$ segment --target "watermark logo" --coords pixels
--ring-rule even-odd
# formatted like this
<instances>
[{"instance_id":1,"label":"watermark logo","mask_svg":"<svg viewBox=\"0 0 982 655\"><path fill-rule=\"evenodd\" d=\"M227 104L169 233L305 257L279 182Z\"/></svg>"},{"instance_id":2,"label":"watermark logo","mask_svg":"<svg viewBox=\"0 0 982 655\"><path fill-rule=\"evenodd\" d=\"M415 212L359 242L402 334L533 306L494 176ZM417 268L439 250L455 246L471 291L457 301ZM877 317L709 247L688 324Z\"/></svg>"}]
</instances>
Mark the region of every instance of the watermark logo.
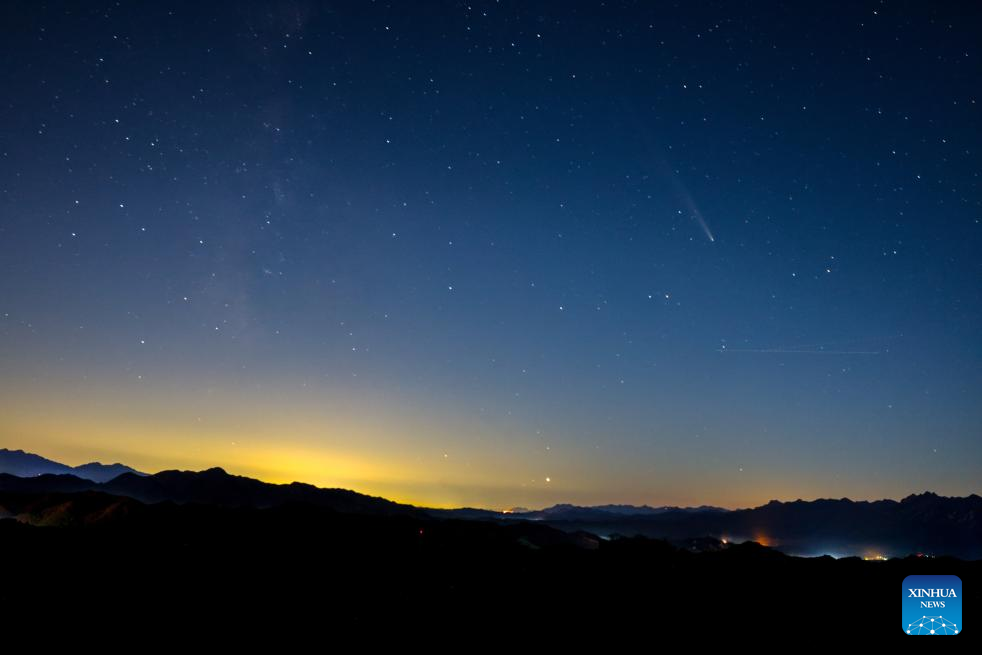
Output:
<instances>
[{"instance_id":1,"label":"watermark logo","mask_svg":"<svg viewBox=\"0 0 982 655\"><path fill-rule=\"evenodd\" d=\"M955 575L910 575L903 580L902 622L905 633L911 635L951 635L960 634L962 627L962 581Z\"/></svg>"}]
</instances>

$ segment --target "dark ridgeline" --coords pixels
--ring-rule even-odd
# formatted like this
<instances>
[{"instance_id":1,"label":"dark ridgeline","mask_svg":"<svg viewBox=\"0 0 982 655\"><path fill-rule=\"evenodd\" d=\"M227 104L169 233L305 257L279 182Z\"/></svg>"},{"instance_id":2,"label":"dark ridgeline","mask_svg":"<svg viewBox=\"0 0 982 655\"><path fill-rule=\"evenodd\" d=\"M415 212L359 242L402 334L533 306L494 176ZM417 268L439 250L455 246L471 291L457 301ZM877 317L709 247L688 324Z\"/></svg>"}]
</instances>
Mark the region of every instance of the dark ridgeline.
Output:
<instances>
[{"instance_id":1,"label":"dark ridgeline","mask_svg":"<svg viewBox=\"0 0 982 655\"><path fill-rule=\"evenodd\" d=\"M908 554L947 555L969 560L982 559L982 496L944 497L928 492L899 500L853 501L848 499L782 502L774 501L756 508L733 510L703 506L694 508L611 506L585 507L558 505L543 510L507 513L476 509L445 510L421 508L342 489L323 489L305 483L271 484L214 468L199 472L171 470L149 475L128 471L106 482L95 482L67 474L20 477L0 472L0 492L65 492L96 491L149 503L169 502L262 509L294 503L326 508L337 512L493 521L498 523L533 522L571 533L586 532L605 538L613 536L642 536L680 542L706 536L731 541L758 541L788 554L814 556L825 554L903 556Z\"/></svg>"},{"instance_id":2,"label":"dark ridgeline","mask_svg":"<svg viewBox=\"0 0 982 655\"><path fill-rule=\"evenodd\" d=\"M301 503L352 513L381 514L402 514L422 511L414 507L344 489L323 489L305 483L272 484L241 476L231 475L218 467L198 472L170 470L150 475L127 472L101 484L72 475L43 475L28 479L0 472L0 491L27 492L63 492L68 493L88 491L127 497L146 503L156 503L167 501L179 504L192 503L228 507L245 507L259 509L293 503Z\"/></svg>"},{"instance_id":3,"label":"dark ridgeline","mask_svg":"<svg viewBox=\"0 0 982 655\"><path fill-rule=\"evenodd\" d=\"M845 498L784 502L774 500L760 507L730 511L711 507L685 508L650 508L631 514L622 507L615 511L590 507L557 506L543 511L514 514L510 517L542 521L554 527L570 531L582 530L604 536L619 534L674 539L711 535L733 541L756 540L772 545L786 553L810 556L826 554L841 555L851 554L901 556L912 553L945 554L965 559L982 559L982 497L974 494L967 497L945 497L927 491L900 500L854 501ZM442 516L453 516L457 510L437 511Z\"/></svg>"},{"instance_id":4,"label":"dark ridgeline","mask_svg":"<svg viewBox=\"0 0 982 655\"><path fill-rule=\"evenodd\" d=\"M96 482L107 482L124 473L132 473L138 475L146 475L120 463L106 464L94 462L74 467L56 462L32 453L28 453L22 450L13 450L2 448L0 452L0 472L25 477L32 477L47 474L68 474Z\"/></svg>"},{"instance_id":5,"label":"dark ridgeline","mask_svg":"<svg viewBox=\"0 0 982 655\"><path fill-rule=\"evenodd\" d=\"M0 541L8 567L0 591L0 608L10 617L49 600L54 589L86 600L74 606L75 614L145 620L177 613L185 623L254 620L259 627L305 629L384 626L405 620L431 626L450 619L459 627L471 622L485 629L542 621L568 632L585 626L710 625L719 630L807 630L826 623L830 606L850 614L861 598L863 620L837 622L839 636L867 636L870 625L895 623L897 587L911 573L956 574L964 581L967 607L978 606L982 563L944 556L865 561L858 558L796 558L756 543L727 544L696 532L669 541L642 536L603 538L575 527L585 520L608 525L612 521L700 529L727 521L738 527L755 516L775 529L783 520L791 533L844 528L843 520L894 512L915 522L912 529L949 522L978 543L978 496L955 500L924 493L899 502L855 503L848 501L773 503L751 510L645 508L632 518L624 507L595 509L566 506L547 512L558 521L507 518L471 509L467 519L339 489L320 489L306 484L272 485L215 469L199 472L167 471L146 477L128 472L104 484L68 475L44 475L27 479L0 473Z\"/></svg>"}]
</instances>

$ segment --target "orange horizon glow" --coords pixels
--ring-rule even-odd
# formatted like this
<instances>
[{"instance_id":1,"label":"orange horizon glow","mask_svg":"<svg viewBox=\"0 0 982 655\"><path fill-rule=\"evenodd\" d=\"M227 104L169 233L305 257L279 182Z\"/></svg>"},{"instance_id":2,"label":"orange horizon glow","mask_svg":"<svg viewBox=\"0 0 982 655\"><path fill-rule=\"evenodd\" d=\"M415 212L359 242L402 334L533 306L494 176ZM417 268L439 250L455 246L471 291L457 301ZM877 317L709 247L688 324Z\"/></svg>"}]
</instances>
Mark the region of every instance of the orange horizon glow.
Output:
<instances>
[{"instance_id":1,"label":"orange horizon glow","mask_svg":"<svg viewBox=\"0 0 982 655\"><path fill-rule=\"evenodd\" d=\"M217 449L210 456L192 457L179 454L171 465L162 453L139 453L127 450L121 457L106 456L115 451L105 445L91 447L51 442L48 448L35 450L22 444L0 443L0 447L24 450L70 466L76 466L95 461L106 463L121 463L146 473L155 473L166 470L200 471L215 467L221 468L230 474L252 478L272 484L306 483L323 488L343 488L403 504L440 509L471 507L510 513L517 507L541 508L562 502L585 505L626 504L659 506L664 505L692 506L713 505L732 510L757 507L774 498L770 494L767 501L725 505L711 502L685 502L679 503L604 497L599 500L574 500L584 494L573 489L567 489L569 495L563 495L562 488L550 490L551 500L544 500L539 504L522 501L499 503L443 500L427 487L450 485L445 481L436 483L399 474L399 468L348 456L297 448L250 447L238 450L238 457L232 456L222 459L218 453L229 455L234 451ZM751 539L765 546L772 545L768 537L757 534ZM516 492L502 484L499 492L509 494ZM817 495L803 500L813 500L830 497ZM537 495L523 490L519 493L533 497ZM423 490L413 494L413 488Z\"/></svg>"},{"instance_id":2,"label":"orange horizon glow","mask_svg":"<svg viewBox=\"0 0 982 655\"><path fill-rule=\"evenodd\" d=\"M438 421L408 399L381 395L352 398L336 396L331 407L307 398L269 399L228 392L198 397L174 389L106 392L50 389L47 396L27 393L4 393L0 398L0 447L25 450L70 465L119 462L148 473L171 469L196 470L220 467L233 474L281 484L297 481L328 488L344 488L402 503L435 508L476 507L501 511L517 507L539 508L561 503L584 505L614 504L688 506L711 505L733 509L756 507L773 499L826 498L880 499L884 496L860 485L835 485L834 495L822 480L770 469L739 471L730 466L710 474L707 462L685 458L661 465L658 457L638 453L625 462L624 453L609 454L573 440L552 440L552 449L529 447L514 426L441 413ZM898 489L893 497L900 498L926 489Z\"/></svg>"}]
</instances>

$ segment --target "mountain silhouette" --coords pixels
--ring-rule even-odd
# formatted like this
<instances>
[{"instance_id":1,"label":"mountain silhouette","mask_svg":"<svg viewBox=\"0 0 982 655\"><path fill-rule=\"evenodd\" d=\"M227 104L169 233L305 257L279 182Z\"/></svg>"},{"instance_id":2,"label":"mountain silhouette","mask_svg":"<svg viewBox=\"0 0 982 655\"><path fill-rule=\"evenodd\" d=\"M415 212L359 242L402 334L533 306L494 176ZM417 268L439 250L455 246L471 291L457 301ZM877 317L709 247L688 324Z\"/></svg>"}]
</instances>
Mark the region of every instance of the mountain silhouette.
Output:
<instances>
[{"instance_id":1,"label":"mountain silhouette","mask_svg":"<svg viewBox=\"0 0 982 655\"><path fill-rule=\"evenodd\" d=\"M164 503L205 505L228 508L264 509L292 505L317 507L340 513L492 522L497 524L534 523L574 535L591 534L603 539L638 536L710 548L712 543L754 541L769 545L785 553L804 556L835 555L903 556L910 553L953 556L965 559L982 559L982 498L974 494L963 498L941 496L931 492L909 495L901 500L853 501L846 498L783 502L775 500L755 508L731 510L707 506L686 508L615 505L588 507L560 504L544 509L506 513L474 508L445 510L415 507L345 489L326 489L303 483L275 484L231 474L218 467L197 472L172 470L146 475L116 464L127 471L101 482L83 478L73 468L21 451L2 450L5 462L16 462L26 477L0 472L0 492L35 494L95 492L133 499L146 504ZM44 468L69 469L71 473L39 473ZM122 511L118 506L106 516Z\"/></svg>"},{"instance_id":2,"label":"mountain silhouette","mask_svg":"<svg viewBox=\"0 0 982 655\"><path fill-rule=\"evenodd\" d=\"M245 507L259 509L297 503L326 508L339 512L385 515L396 514L410 515L422 513L418 508L344 489L325 489L302 483L272 484L242 476L231 475L218 467L199 472L170 470L148 475L128 472L101 483L66 474L57 475L45 474L27 478L0 473L0 491L27 493L73 493L92 491L131 498L146 503L158 503L167 501L179 504L193 503L226 507Z\"/></svg>"},{"instance_id":3,"label":"mountain silhouette","mask_svg":"<svg viewBox=\"0 0 982 655\"><path fill-rule=\"evenodd\" d=\"M726 544L708 537L680 544L641 536L597 537L586 532L562 530L537 520L494 521L438 518L426 513L348 513L309 503L288 501L264 507L171 501L149 503L100 491L52 492L9 489L15 480L37 487L43 481L65 485L70 475L24 479L5 476L0 491L0 537L6 565L0 592L0 610L9 621L35 614L55 597L70 595L66 609L74 619L148 625L179 613L181 626L199 625L256 626L279 636L301 629L355 627L362 631L429 625L435 620L481 631L489 617L567 625L578 635L583 626L651 625L652 617L674 617L697 606L702 622L729 635L758 625L772 633L781 626L803 626L841 603L844 592L857 591L876 601L863 608L862 620L835 625L835 637L869 634L875 624L880 634L895 622L896 583L912 572L957 574L970 589L982 578L982 563L942 557L867 562L857 558L796 558L757 543ZM210 489L216 482L249 486L215 469L199 473L166 476L158 491L177 479Z\"/></svg>"},{"instance_id":4,"label":"mountain silhouette","mask_svg":"<svg viewBox=\"0 0 982 655\"><path fill-rule=\"evenodd\" d=\"M874 601L863 607L862 621L835 626L836 637L866 634L875 626L894 624L896 583L913 572L958 575L970 590L982 583L982 559L978 559L980 497L949 498L926 492L895 501L799 500L743 509L557 505L543 510L506 513L478 509L436 510L405 505L343 489L324 489L301 483L271 484L213 468L202 471L164 471L149 476L127 472L101 483L65 473L21 477L0 472L0 540L6 564L0 592L0 609L8 620L19 620L70 588L72 616L97 624L110 616L115 623L142 624L180 613L181 621L264 626L281 635L304 626L343 626L376 631L402 620L417 628L435 620L467 627L492 616L512 623L545 619L544 625L650 625L653 617L679 617L698 607L701 621L726 634L746 631L749 627L800 626L841 606L844 589ZM829 550L831 545L866 547L874 540L881 553L925 551L936 556L869 561L856 557L795 557L796 549Z\"/></svg>"},{"instance_id":5,"label":"mountain silhouette","mask_svg":"<svg viewBox=\"0 0 982 655\"><path fill-rule=\"evenodd\" d=\"M70 474L88 480L96 482L106 482L124 473L130 473L138 475L145 475L134 469L119 463L105 464L94 462L75 467L70 466L21 450L11 450L4 448L0 450L0 473L5 473L22 477L31 477L48 474Z\"/></svg>"},{"instance_id":6,"label":"mountain silhouette","mask_svg":"<svg viewBox=\"0 0 982 655\"><path fill-rule=\"evenodd\" d=\"M825 554L901 556L911 553L945 554L968 559L982 559L982 497L974 494L966 497L948 497L926 492L899 500L853 501L847 498L784 502L773 500L759 507L727 511L691 511L669 508L662 512L618 516L596 512L566 512L533 514L548 524L565 530L590 532L603 536L617 534L676 540L706 536L733 541L759 541L791 554L814 556Z\"/></svg>"},{"instance_id":7,"label":"mountain silhouette","mask_svg":"<svg viewBox=\"0 0 982 655\"><path fill-rule=\"evenodd\" d=\"M434 509L426 510L435 516L477 519L514 519L560 521L595 521L613 520L619 517L648 516L672 512L727 512L727 509L712 506L684 507L667 506L653 507L646 505L637 506L622 504L613 505L583 506L568 504L558 504L539 510L532 510L524 508L515 508L506 512L473 508L443 509Z\"/></svg>"},{"instance_id":8,"label":"mountain silhouette","mask_svg":"<svg viewBox=\"0 0 982 655\"><path fill-rule=\"evenodd\" d=\"M165 501L208 504L226 507L247 507L260 509L292 503L302 503L348 513L387 514L416 514L419 510L415 507L341 488L327 489L304 483L274 484L228 473L221 468L216 467L199 472L170 470L147 476L126 473L96 488L109 493L128 496L149 503Z\"/></svg>"}]
</instances>

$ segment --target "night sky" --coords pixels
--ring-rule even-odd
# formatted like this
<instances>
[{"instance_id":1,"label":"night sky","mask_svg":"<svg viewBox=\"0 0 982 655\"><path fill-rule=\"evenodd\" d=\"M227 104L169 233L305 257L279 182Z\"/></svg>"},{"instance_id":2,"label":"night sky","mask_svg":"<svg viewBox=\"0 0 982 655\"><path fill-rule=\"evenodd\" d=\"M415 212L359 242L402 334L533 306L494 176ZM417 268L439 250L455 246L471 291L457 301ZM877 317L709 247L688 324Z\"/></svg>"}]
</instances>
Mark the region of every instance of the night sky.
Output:
<instances>
[{"instance_id":1,"label":"night sky","mask_svg":"<svg viewBox=\"0 0 982 655\"><path fill-rule=\"evenodd\" d=\"M271 481L299 480L433 506L540 507L558 502L752 506L777 498L897 498L927 489L950 496L978 492L982 471L982 119L982 12L974 2L705 3L33 2L4 2L0 17L0 442L66 462L120 461L145 471L218 467Z\"/></svg>"}]
</instances>

